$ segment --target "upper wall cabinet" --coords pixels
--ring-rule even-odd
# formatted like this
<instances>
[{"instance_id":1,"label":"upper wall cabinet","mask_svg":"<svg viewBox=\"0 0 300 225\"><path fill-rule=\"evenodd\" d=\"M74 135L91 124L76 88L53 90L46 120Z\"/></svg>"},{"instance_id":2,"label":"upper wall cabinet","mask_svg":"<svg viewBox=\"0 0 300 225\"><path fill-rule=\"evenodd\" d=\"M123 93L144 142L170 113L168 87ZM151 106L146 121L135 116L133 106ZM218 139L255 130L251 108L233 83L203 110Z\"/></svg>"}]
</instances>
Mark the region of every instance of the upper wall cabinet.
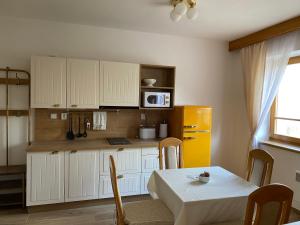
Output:
<instances>
[{"instance_id":1,"label":"upper wall cabinet","mask_svg":"<svg viewBox=\"0 0 300 225\"><path fill-rule=\"evenodd\" d=\"M31 108L66 108L66 58L53 57L49 57L33 56L31 59Z\"/></svg>"},{"instance_id":2,"label":"upper wall cabinet","mask_svg":"<svg viewBox=\"0 0 300 225\"><path fill-rule=\"evenodd\" d=\"M95 60L70 59L69 59L67 59L67 108L99 108L99 61Z\"/></svg>"},{"instance_id":3,"label":"upper wall cabinet","mask_svg":"<svg viewBox=\"0 0 300 225\"><path fill-rule=\"evenodd\" d=\"M114 62L100 61L100 106L130 106L135 107L139 106L139 64L126 63Z\"/></svg>"}]
</instances>

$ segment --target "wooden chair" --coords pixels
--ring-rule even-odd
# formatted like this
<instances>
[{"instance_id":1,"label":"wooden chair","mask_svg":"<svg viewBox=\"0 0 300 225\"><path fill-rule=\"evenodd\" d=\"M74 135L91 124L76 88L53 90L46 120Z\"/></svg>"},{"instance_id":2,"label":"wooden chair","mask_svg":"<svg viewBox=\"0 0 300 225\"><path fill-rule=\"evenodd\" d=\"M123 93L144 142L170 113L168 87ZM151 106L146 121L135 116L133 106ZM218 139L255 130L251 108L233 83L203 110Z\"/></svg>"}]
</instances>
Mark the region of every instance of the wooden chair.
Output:
<instances>
[{"instance_id":1,"label":"wooden chair","mask_svg":"<svg viewBox=\"0 0 300 225\"><path fill-rule=\"evenodd\" d=\"M284 224L288 222L290 213L293 196L293 191L288 187L284 185L278 184L270 184L272 185L267 185L260 188L255 191L249 195L248 200L245 219L244 225L250 225L254 224L265 225L280 225Z\"/></svg>"},{"instance_id":2,"label":"wooden chair","mask_svg":"<svg viewBox=\"0 0 300 225\"><path fill-rule=\"evenodd\" d=\"M278 184L271 184L259 188L248 196L248 201L246 210L245 221L236 221L220 223L213 225L282 225L288 223L291 207L293 196L293 191L288 187L284 185Z\"/></svg>"},{"instance_id":3,"label":"wooden chair","mask_svg":"<svg viewBox=\"0 0 300 225\"><path fill-rule=\"evenodd\" d=\"M248 168L247 181L249 181L260 187L266 185L266 184L270 184L272 173L274 161L273 157L270 154L263 150L257 149L256 149L249 152L248 164Z\"/></svg>"},{"instance_id":4,"label":"wooden chair","mask_svg":"<svg viewBox=\"0 0 300 225\"><path fill-rule=\"evenodd\" d=\"M117 178L122 179L122 175L117 177L116 168L114 159L112 155L110 155L110 173L112 186L116 208L116 219L117 225L174 225L174 219L172 214L168 208L159 200L151 200L134 202L128 203L123 206L121 197L119 192Z\"/></svg>"},{"instance_id":5,"label":"wooden chair","mask_svg":"<svg viewBox=\"0 0 300 225\"><path fill-rule=\"evenodd\" d=\"M183 168L183 164L182 147L182 141L176 138L172 137L169 137L164 139L159 142L159 165L161 170L165 168L166 169L170 169L170 163L171 165L170 158L170 154L168 154L171 150L175 148L175 154L176 158L175 160L177 164L177 168Z\"/></svg>"}]
</instances>

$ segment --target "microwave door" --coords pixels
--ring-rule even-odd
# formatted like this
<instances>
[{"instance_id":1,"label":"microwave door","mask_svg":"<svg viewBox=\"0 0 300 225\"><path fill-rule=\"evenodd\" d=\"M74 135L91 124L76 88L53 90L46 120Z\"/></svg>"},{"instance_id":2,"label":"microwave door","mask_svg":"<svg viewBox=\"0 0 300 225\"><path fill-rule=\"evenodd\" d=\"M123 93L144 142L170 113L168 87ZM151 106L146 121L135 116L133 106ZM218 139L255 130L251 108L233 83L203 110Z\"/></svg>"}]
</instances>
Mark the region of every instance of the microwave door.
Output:
<instances>
[{"instance_id":1,"label":"microwave door","mask_svg":"<svg viewBox=\"0 0 300 225\"><path fill-rule=\"evenodd\" d=\"M152 105L158 104L157 103L157 96L153 95L149 95L147 98L147 102Z\"/></svg>"}]
</instances>

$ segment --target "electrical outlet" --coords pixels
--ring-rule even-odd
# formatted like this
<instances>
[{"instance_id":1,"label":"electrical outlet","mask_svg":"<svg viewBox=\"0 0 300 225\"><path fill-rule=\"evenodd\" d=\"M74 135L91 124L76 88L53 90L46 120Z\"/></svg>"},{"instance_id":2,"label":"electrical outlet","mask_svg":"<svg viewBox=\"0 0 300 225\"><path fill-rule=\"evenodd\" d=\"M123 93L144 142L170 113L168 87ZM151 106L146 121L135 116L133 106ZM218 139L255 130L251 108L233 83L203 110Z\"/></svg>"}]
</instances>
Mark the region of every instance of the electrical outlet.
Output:
<instances>
[{"instance_id":1,"label":"electrical outlet","mask_svg":"<svg viewBox=\"0 0 300 225\"><path fill-rule=\"evenodd\" d=\"M141 120L146 120L146 116L145 113L141 113Z\"/></svg>"},{"instance_id":2,"label":"electrical outlet","mask_svg":"<svg viewBox=\"0 0 300 225\"><path fill-rule=\"evenodd\" d=\"M69 113L61 113L61 120L67 120L68 114Z\"/></svg>"},{"instance_id":3,"label":"electrical outlet","mask_svg":"<svg viewBox=\"0 0 300 225\"><path fill-rule=\"evenodd\" d=\"M57 113L51 113L50 115L50 119L53 120L57 119Z\"/></svg>"},{"instance_id":4,"label":"electrical outlet","mask_svg":"<svg viewBox=\"0 0 300 225\"><path fill-rule=\"evenodd\" d=\"M300 171L296 171L296 181L299 182L300 182Z\"/></svg>"}]
</instances>

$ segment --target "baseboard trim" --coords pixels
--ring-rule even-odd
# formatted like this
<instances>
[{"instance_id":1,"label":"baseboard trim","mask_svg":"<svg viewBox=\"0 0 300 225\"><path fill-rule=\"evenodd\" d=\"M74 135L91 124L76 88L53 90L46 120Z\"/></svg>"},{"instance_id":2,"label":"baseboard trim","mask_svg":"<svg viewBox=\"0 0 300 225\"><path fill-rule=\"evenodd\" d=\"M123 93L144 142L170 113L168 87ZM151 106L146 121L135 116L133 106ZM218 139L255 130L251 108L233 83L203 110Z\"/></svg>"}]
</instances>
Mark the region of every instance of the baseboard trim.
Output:
<instances>
[{"instance_id":1,"label":"baseboard trim","mask_svg":"<svg viewBox=\"0 0 300 225\"><path fill-rule=\"evenodd\" d=\"M114 200L113 198L109 198L107 199L103 199L89 200L72 202L68 202L52 204L33 206L29 206L25 209L27 209L27 213L32 213L50 211L61 210L79 208L84 207L88 207L100 205L114 204ZM132 196L122 197L122 201L124 202L128 202L151 199L150 195L140 195L136 196Z\"/></svg>"}]
</instances>

